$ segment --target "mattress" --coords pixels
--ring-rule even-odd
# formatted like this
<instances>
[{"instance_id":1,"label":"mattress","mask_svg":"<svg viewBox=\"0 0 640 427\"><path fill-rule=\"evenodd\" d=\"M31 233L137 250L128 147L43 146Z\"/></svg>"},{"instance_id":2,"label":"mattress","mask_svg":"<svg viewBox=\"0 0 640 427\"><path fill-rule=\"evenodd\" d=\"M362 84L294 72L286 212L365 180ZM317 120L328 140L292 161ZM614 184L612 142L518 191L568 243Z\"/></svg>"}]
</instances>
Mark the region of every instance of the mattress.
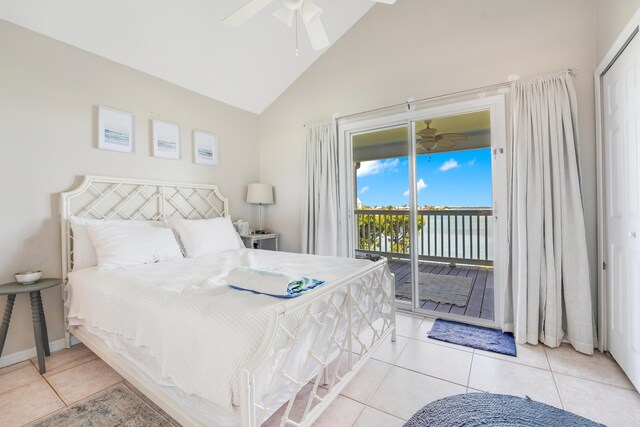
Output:
<instances>
[{"instance_id":1,"label":"mattress","mask_svg":"<svg viewBox=\"0 0 640 427\"><path fill-rule=\"evenodd\" d=\"M69 273L68 291L69 323L84 328L101 339L114 351L159 385L171 390L173 395L193 403L189 411L193 413L195 408L205 408L210 402L212 409L235 413L240 402L240 370L252 357L267 332L269 314L275 305L294 306L297 299L285 300L231 289L221 280L235 267L242 266L322 279L329 285L370 265L369 261L344 258L325 257L248 249L240 249L212 256L131 267L109 271L99 271L94 267ZM198 419L207 419L206 410L196 410Z\"/></svg>"}]
</instances>

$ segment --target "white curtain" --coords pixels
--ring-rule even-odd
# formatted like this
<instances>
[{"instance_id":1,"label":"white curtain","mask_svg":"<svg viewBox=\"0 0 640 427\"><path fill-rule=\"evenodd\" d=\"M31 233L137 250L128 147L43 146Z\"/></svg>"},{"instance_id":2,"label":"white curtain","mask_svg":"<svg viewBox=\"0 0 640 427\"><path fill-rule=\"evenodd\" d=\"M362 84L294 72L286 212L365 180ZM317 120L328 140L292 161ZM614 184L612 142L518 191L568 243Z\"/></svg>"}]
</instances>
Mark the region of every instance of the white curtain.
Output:
<instances>
[{"instance_id":1,"label":"white curtain","mask_svg":"<svg viewBox=\"0 0 640 427\"><path fill-rule=\"evenodd\" d=\"M584 218L578 163L576 96L572 80L568 71L513 83L512 88L512 154L510 232L510 283L506 290L502 328L513 332L517 342L536 344L540 342L555 348L565 341L581 352L591 354L596 343Z\"/></svg>"},{"instance_id":2,"label":"white curtain","mask_svg":"<svg viewBox=\"0 0 640 427\"><path fill-rule=\"evenodd\" d=\"M347 256L346 232L341 219L342 208L341 203L341 192L339 176L340 163L336 121L332 119L324 122L306 124L306 142L302 229L302 252L312 254L334 256Z\"/></svg>"}]
</instances>

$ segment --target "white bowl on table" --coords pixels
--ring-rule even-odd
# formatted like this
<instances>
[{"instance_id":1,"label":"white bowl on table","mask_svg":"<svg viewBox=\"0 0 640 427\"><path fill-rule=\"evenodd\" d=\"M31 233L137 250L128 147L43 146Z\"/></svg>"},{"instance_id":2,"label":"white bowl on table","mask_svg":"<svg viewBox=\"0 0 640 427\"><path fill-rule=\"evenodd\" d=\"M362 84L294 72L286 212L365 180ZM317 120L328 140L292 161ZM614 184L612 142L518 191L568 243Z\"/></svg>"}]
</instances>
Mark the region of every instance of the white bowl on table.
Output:
<instances>
[{"instance_id":1,"label":"white bowl on table","mask_svg":"<svg viewBox=\"0 0 640 427\"><path fill-rule=\"evenodd\" d=\"M40 279L42 275L42 271L27 271L25 272L17 273L14 275L17 282L26 285L36 283Z\"/></svg>"}]
</instances>

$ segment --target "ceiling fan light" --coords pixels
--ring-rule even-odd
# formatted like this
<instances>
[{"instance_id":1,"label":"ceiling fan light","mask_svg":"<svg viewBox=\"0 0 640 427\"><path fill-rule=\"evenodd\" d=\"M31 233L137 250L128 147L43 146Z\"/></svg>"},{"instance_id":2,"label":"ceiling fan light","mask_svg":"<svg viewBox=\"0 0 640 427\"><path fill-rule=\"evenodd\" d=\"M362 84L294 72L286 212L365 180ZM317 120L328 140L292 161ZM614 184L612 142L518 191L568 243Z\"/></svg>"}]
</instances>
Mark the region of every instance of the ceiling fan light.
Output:
<instances>
[{"instance_id":1,"label":"ceiling fan light","mask_svg":"<svg viewBox=\"0 0 640 427\"><path fill-rule=\"evenodd\" d=\"M272 15L289 27L291 27L293 23L295 15L295 11L289 9L285 7L283 7L276 10Z\"/></svg>"},{"instance_id":2,"label":"ceiling fan light","mask_svg":"<svg viewBox=\"0 0 640 427\"><path fill-rule=\"evenodd\" d=\"M323 9L314 4L311 0L305 0L300 8L300 12L301 16L306 24L308 24L314 19L319 18L323 11Z\"/></svg>"}]
</instances>

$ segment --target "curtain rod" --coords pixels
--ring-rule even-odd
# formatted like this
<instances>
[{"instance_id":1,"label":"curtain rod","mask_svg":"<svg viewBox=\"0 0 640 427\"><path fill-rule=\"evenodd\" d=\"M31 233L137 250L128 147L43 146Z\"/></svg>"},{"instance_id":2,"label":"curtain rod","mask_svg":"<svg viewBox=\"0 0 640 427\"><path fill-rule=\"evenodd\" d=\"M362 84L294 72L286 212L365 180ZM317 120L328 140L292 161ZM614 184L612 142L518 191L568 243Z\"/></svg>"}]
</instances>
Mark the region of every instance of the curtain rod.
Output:
<instances>
[{"instance_id":1,"label":"curtain rod","mask_svg":"<svg viewBox=\"0 0 640 427\"><path fill-rule=\"evenodd\" d=\"M338 120L355 117L394 108L405 106L409 106L414 103L429 101L446 98L467 93L486 90L498 89L505 86L511 85L513 81L509 81L500 83L459 91L424 98L416 100L413 100L377 108L365 111L342 116L334 117ZM570 75L574 76L578 73L576 68L567 68L566 70Z\"/></svg>"}]
</instances>

